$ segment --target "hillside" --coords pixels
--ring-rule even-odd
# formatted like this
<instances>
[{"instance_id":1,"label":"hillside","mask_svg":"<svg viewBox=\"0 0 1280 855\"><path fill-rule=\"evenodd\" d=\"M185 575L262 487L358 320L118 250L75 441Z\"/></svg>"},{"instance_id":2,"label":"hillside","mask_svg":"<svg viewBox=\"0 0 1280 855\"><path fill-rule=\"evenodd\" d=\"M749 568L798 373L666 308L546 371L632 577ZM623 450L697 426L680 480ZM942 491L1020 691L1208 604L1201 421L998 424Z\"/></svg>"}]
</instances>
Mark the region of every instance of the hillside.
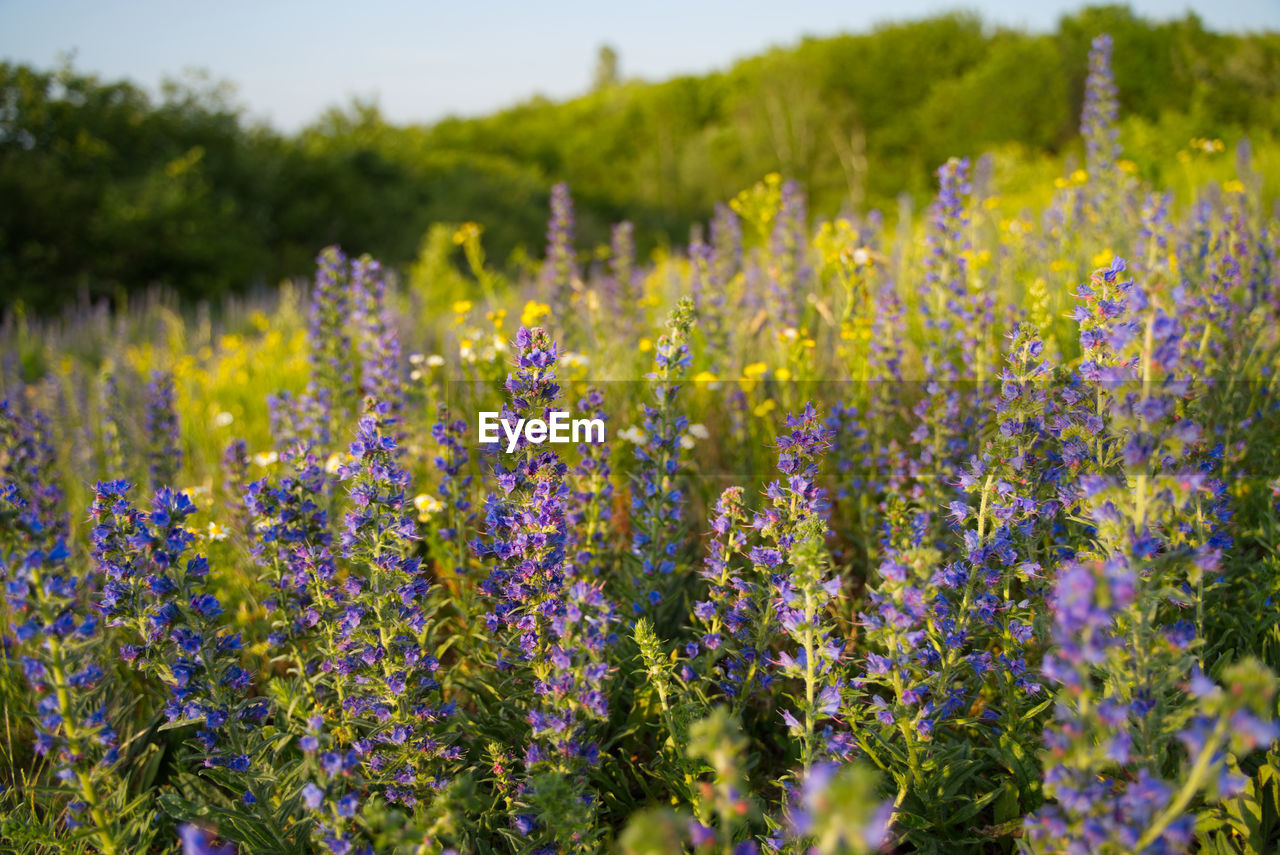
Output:
<instances>
[{"instance_id":1,"label":"hillside","mask_svg":"<svg viewBox=\"0 0 1280 855\"><path fill-rule=\"evenodd\" d=\"M814 38L738 62L722 72L661 82L623 81L559 104L537 99L479 119L449 119L430 126L391 126L368 104L332 110L296 136L253 125L221 91L168 90L157 102L129 83L103 81L68 69L53 72L0 64L0 309L21 302L37 312L52 311L82 293L116 296L162 283L188 300L209 298L306 272L318 247L334 242L402 265L412 260L432 222L482 222L490 258L503 263L517 248L540 256L549 186L567 180L577 200L581 249L607 239L609 222L631 219L642 249L667 241L683 243L691 224L708 218L714 205L771 171L801 180L816 215L878 207L894 212L900 192L922 200L930 191L932 169L947 157L999 150L1008 162L1034 170L1060 170L1079 147L1077 131L1089 38L1103 30L1113 34L1126 154L1146 178L1161 181L1191 137L1250 138L1264 147L1280 132L1280 33L1232 35L1207 32L1195 17L1160 24L1142 20L1122 7L1104 7L1064 18L1052 34L1030 34L985 26L976 16L952 15L886 26L864 34Z\"/></svg>"}]
</instances>

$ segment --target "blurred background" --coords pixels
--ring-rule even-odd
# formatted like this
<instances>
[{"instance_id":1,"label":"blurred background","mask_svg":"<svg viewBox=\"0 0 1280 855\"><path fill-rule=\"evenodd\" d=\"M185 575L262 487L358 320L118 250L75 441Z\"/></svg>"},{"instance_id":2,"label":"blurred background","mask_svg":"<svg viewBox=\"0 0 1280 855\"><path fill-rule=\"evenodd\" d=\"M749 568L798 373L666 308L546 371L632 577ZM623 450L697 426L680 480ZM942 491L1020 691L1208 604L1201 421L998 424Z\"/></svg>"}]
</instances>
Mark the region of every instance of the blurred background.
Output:
<instances>
[{"instance_id":1,"label":"blurred background","mask_svg":"<svg viewBox=\"0 0 1280 855\"><path fill-rule=\"evenodd\" d=\"M685 242L716 205L772 171L803 182L816 217L880 208L888 221L909 215L933 190L932 171L949 156L993 153L986 166L997 193L1030 206L1080 163L1078 128L1089 40L1101 31L1113 34L1126 166L1154 184L1191 189L1246 136L1268 200L1280 193L1280 0L1144 0L1127 7L986 0L965 11L923 0L849 2L596 4L566 0L541 4L329 3L115 4L0 0L0 313L49 314L90 297L122 302L159 286L190 302L267 289L286 277L310 274L319 248L336 242L352 254L369 252L408 275L463 261L454 240L462 222L480 223L490 264L518 273L543 253L550 186L566 180L575 196L580 249L606 244L611 222L631 220L642 253Z\"/></svg>"}]
</instances>

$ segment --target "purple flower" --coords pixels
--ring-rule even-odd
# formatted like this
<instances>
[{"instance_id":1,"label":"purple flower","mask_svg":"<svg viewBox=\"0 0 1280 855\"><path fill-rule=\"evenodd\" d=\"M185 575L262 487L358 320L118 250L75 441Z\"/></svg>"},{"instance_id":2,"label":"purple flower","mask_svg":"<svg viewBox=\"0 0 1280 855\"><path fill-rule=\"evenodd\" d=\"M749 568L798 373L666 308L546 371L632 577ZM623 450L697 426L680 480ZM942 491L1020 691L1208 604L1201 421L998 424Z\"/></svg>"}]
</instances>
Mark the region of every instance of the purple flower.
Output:
<instances>
[{"instance_id":1,"label":"purple flower","mask_svg":"<svg viewBox=\"0 0 1280 855\"><path fill-rule=\"evenodd\" d=\"M526 770L531 777L545 770L577 770L597 762L600 750L591 737L591 723L603 719L609 711L603 685L609 673L607 652L614 639L612 606L604 596L602 584L569 563L567 505L570 499L566 467L555 452L522 441L511 451L499 450L491 472L501 488L489 494L485 503L486 534L473 542L478 559L491 562L491 572L479 586L491 608L487 621L499 651L500 667L512 669L531 731L524 754ZM555 378L557 347L544 330L522 328L515 339L517 370L506 378L509 401L503 412L517 418L543 417L556 401L560 390ZM584 799L589 797L581 781L570 783ZM590 550L592 540L577 545L575 555ZM544 831L554 839L560 834L558 825ZM533 825L523 833L534 834Z\"/></svg>"},{"instance_id":2,"label":"purple flower","mask_svg":"<svg viewBox=\"0 0 1280 855\"><path fill-rule=\"evenodd\" d=\"M164 487L154 495L149 513L140 511L128 500L128 482L100 482L96 487L91 511L93 556L104 579L98 605L109 626L120 627L133 642L124 658L135 668L159 680L169 689L165 712L167 720L203 719L205 726L196 736L207 766L222 766L239 773L249 772L246 754L259 729L248 727L258 704L245 696L253 675L240 665L240 639L217 622L222 606L208 590L208 568L203 556L187 556L195 538L185 523L197 510L187 495Z\"/></svg>"},{"instance_id":3,"label":"purple flower","mask_svg":"<svg viewBox=\"0 0 1280 855\"><path fill-rule=\"evenodd\" d=\"M680 383L692 358L688 340L695 321L693 302L685 298L667 318L667 330L655 344L654 370L645 378L652 382L653 405L644 404L642 428L646 440L635 447L637 466L631 477L631 516L634 529L631 551L636 560L632 570L634 577L624 591L632 600L632 608L637 614L645 611L643 597L647 595L652 603L661 602L661 596L654 598L656 580L639 578L673 573L680 545L681 527L686 499L680 480L686 457L683 442L690 422L678 406Z\"/></svg>"},{"instance_id":4,"label":"purple flower","mask_svg":"<svg viewBox=\"0 0 1280 855\"><path fill-rule=\"evenodd\" d=\"M152 487L157 490L173 484L182 465L183 455L180 444L179 425L176 407L176 394L173 374L166 372L155 372L148 387L144 421L147 446L147 456Z\"/></svg>"},{"instance_id":5,"label":"purple flower","mask_svg":"<svg viewBox=\"0 0 1280 855\"><path fill-rule=\"evenodd\" d=\"M567 308L571 296L581 289L581 280L573 247L575 222L573 204L568 185L562 182L552 186L550 201L550 218L548 224L546 257L541 268L540 281L545 296L550 305Z\"/></svg>"},{"instance_id":6,"label":"purple flower","mask_svg":"<svg viewBox=\"0 0 1280 855\"><path fill-rule=\"evenodd\" d=\"M1081 134L1085 141L1086 155L1086 169L1093 185L1102 185L1115 180L1116 163L1121 151L1119 143L1117 91L1111 67L1113 40L1108 34L1102 34L1093 39L1089 55L1084 104L1081 119ZM1099 198L1098 203L1103 204L1106 196Z\"/></svg>"},{"instance_id":7,"label":"purple flower","mask_svg":"<svg viewBox=\"0 0 1280 855\"><path fill-rule=\"evenodd\" d=\"M302 789L301 793L303 802L308 809L313 810L318 810L324 797L324 792L312 782L308 782Z\"/></svg>"},{"instance_id":8,"label":"purple flower","mask_svg":"<svg viewBox=\"0 0 1280 855\"><path fill-rule=\"evenodd\" d=\"M193 824L183 823L178 826L178 833L182 848L182 855L236 855L236 848L230 843L219 843L216 835Z\"/></svg>"}]
</instances>

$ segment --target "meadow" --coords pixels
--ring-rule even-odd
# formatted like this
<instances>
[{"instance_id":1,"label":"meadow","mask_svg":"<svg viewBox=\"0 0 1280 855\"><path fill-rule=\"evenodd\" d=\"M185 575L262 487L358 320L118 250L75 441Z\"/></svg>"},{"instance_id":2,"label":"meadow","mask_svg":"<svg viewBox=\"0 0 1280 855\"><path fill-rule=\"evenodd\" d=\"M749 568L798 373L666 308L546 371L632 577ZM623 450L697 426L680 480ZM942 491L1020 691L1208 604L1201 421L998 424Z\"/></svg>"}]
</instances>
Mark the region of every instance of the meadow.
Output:
<instances>
[{"instance_id":1,"label":"meadow","mask_svg":"<svg viewBox=\"0 0 1280 855\"><path fill-rule=\"evenodd\" d=\"M0 333L0 703L0 851L22 853L802 853L1270 853L1280 845L1280 763L1276 671L1280 666L1280 155L1274 145L1196 137L1179 141L1157 185L1123 154L1110 38L1093 39L1081 125L1085 158L1054 175L998 156L945 161L929 208L811 218L804 185L772 173L717 207L684 247L639 256L631 223L614 225L608 246L580 246L569 186L552 190L545 257L517 275L491 264L479 223L439 227L403 277L371 258L323 248L313 277L268 294L194 308L161 294L79 306L52 320L12 312ZM477 442L478 412L540 419L557 410L606 422L605 443Z\"/></svg>"}]
</instances>

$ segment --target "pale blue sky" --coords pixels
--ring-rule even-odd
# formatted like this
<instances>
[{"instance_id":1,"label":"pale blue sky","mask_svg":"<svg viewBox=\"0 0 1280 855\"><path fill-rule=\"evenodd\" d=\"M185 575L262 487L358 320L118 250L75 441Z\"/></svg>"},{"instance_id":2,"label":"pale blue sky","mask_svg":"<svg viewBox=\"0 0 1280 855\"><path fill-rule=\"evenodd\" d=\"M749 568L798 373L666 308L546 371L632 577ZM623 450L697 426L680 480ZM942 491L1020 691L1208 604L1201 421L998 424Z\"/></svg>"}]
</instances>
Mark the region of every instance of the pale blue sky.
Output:
<instances>
[{"instance_id":1,"label":"pale blue sky","mask_svg":"<svg viewBox=\"0 0 1280 855\"><path fill-rule=\"evenodd\" d=\"M316 117L327 105L346 103L352 95L376 99L385 115L398 122L429 121L450 114L479 114L540 94L563 99L587 87L598 47L607 42L618 50L624 76L654 79L715 69L772 45L792 43L802 36L864 30L879 21L907 19L956 8L976 9L990 22L1042 30L1051 29L1060 15L1084 5L1076 0L736 0L631 0L625 3L582 0L499 0L331 2L327 0L231 0L203 3L170 0L0 0L0 58L52 67L63 54L74 53L74 66L110 79L127 78L154 90L162 78L196 67L236 84L239 101L255 116L292 131ZM1214 30L1280 29L1280 0L1133 0L1131 7L1149 18L1178 17L1192 9Z\"/></svg>"}]
</instances>

